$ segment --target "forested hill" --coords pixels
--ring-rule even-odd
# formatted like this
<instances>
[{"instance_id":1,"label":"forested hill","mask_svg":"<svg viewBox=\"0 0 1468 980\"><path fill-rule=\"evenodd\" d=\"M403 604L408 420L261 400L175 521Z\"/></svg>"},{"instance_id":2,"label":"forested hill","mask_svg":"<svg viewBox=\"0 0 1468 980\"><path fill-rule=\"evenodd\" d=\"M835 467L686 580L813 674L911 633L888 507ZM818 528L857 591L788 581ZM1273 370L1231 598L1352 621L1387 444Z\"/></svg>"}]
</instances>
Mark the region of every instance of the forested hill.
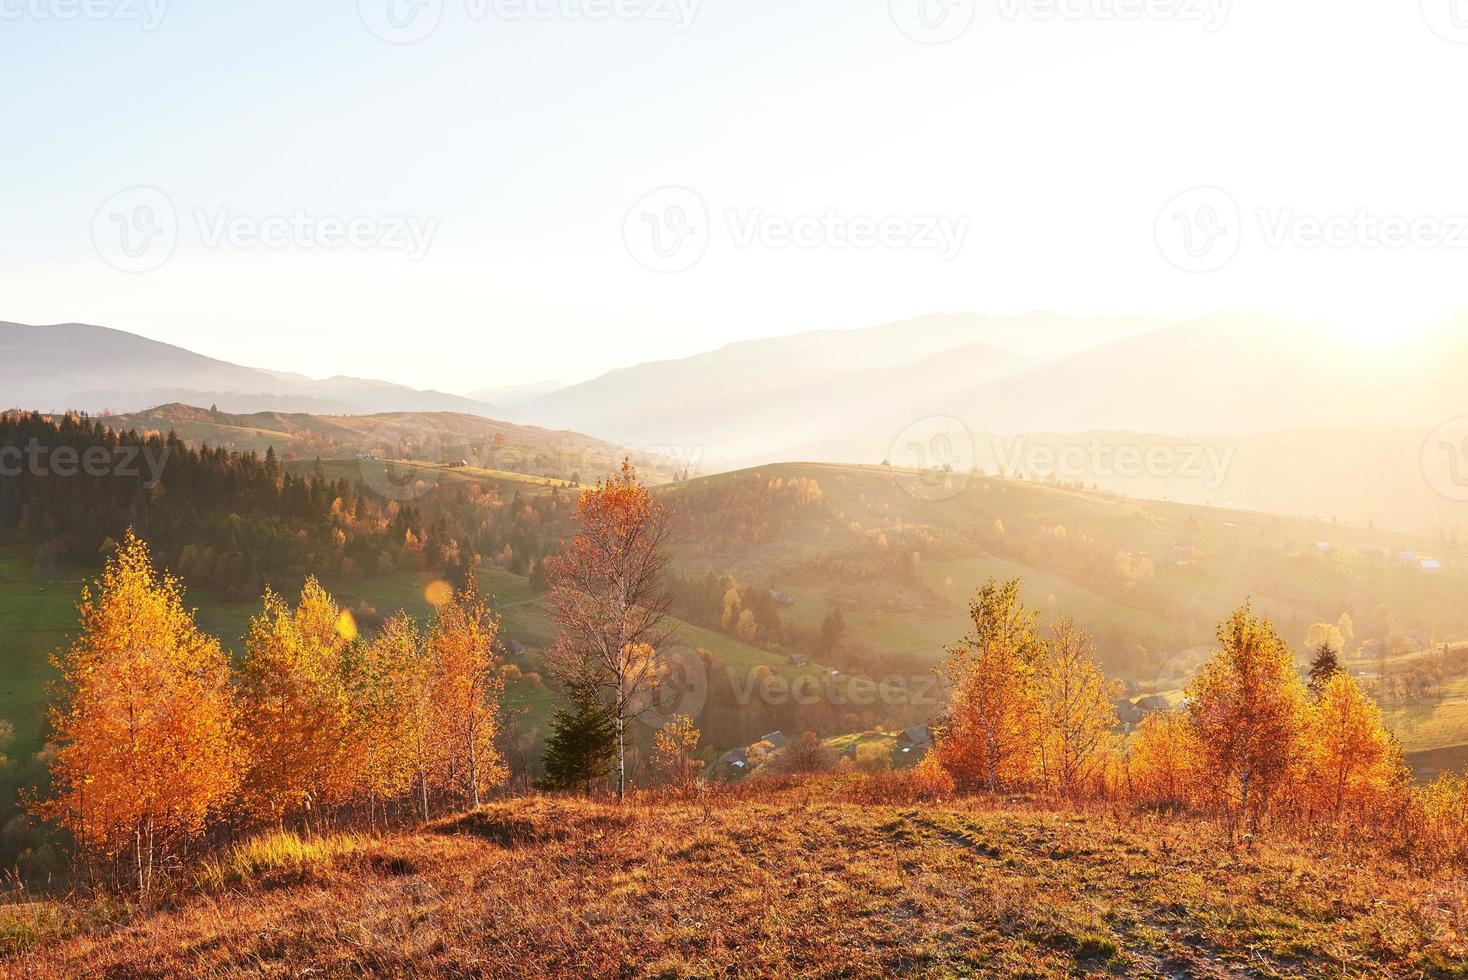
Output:
<instances>
[{"instance_id":1,"label":"forested hill","mask_svg":"<svg viewBox=\"0 0 1468 980\"><path fill-rule=\"evenodd\" d=\"M37 567L42 574L70 564L93 565L129 527L151 542L163 564L224 599L255 600L268 584L289 590L309 573L346 581L407 566L454 572L478 553L513 553L516 571L528 574L545 549L542 528L574 496L555 485L525 484L535 503L523 502L516 485L451 482L394 472L389 464L374 463L351 473L326 465L286 466L270 448L263 454L190 446L175 435L111 429L93 420L12 413L0 418L0 543L33 548Z\"/></svg>"}]
</instances>

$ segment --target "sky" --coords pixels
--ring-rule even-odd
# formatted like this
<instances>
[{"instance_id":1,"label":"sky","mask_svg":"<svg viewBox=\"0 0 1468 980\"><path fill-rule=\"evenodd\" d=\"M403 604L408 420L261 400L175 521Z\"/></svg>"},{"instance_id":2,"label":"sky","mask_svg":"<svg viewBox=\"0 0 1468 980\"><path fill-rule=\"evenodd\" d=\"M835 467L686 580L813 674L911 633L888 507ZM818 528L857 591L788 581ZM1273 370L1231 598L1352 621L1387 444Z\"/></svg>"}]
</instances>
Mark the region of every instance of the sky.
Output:
<instances>
[{"instance_id":1,"label":"sky","mask_svg":"<svg viewBox=\"0 0 1468 980\"><path fill-rule=\"evenodd\" d=\"M320 376L348 374L462 392L549 379L577 381L623 365L695 353L739 340L827 327L855 328L938 311L1199 314L1225 309L1268 309L1383 342L1462 305L1468 262L1467 0L550 0L0 0L0 109L6 148L0 155L0 321L103 323L235 362Z\"/></svg>"}]
</instances>

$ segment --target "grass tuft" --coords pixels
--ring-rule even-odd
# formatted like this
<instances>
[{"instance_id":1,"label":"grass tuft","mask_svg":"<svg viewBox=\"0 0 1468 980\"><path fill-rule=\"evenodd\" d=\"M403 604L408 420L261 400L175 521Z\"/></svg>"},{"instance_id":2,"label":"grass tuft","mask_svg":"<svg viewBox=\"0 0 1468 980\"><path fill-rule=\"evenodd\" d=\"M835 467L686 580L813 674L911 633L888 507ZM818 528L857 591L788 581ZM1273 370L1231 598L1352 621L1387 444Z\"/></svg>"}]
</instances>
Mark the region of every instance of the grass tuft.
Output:
<instances>
[{"instance_id":1,"label":"grass tuft","mask_svg":"<svg viewBox=\"0 0 1468 980\"><path fill-rule=\"evenodd\" d=\"M344 859L357 855L363 851L367 840L355 835L302 836L288 831L275 831L251 839L234 847L222 857L206 861L199 872L198 883L203 891L216 892L258 884L278 886L307 881L333 868Z\"/></svg>"}]
</instances>

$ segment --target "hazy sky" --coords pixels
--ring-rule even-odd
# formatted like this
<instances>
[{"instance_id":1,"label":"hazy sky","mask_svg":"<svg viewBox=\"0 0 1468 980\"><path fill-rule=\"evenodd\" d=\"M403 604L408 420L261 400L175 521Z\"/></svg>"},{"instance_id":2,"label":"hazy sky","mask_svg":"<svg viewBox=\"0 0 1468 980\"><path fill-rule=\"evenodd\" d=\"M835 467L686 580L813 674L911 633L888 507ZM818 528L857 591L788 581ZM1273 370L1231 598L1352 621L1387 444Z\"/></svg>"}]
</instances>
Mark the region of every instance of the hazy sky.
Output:
<instances>
[{"instance_id":1,"label":"hazy sky","mask_svg":"<svg viewBox=\"0 0 1468 980\"><path fill-rule=\"evenodd\" d=\"M128 329L229 360L320 375L346 373L456 390L555 378L574 381L622 364L695 352L738 339L826 326L856 327L938 310L1194 313L1241 306L1340 319L1348 329L1387 331L1463 302L1468 270L1467 0L488 0L0 0L1 120L0 320L93 322Z\"/></svg>"}]
</instances>

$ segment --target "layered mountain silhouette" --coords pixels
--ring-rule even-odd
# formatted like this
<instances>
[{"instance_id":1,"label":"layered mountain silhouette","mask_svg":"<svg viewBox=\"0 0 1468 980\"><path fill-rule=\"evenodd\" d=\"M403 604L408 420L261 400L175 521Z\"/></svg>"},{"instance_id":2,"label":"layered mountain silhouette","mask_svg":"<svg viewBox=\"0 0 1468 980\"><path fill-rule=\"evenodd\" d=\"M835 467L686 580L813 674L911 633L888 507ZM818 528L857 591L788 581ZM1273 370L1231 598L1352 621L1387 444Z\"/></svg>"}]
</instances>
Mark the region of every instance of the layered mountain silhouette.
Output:
<instances>
[{"instance_id":1,"label":"layered mountain silhouette","mask_svg":"<svg viewBox=\"0 0 1468 980\"><path fill-rule=\"evenodd\" d=\"M0 321L0 407L50 411L133 412L172 402L217 406L221 411L246 413L262 411L358 414L405 411L493 414L493 407L477 400L436 391L424 391L382 381L338 377L322 380L237 365L119 330L77 323L39 326Z\"/></svg>"}]
</instances>

